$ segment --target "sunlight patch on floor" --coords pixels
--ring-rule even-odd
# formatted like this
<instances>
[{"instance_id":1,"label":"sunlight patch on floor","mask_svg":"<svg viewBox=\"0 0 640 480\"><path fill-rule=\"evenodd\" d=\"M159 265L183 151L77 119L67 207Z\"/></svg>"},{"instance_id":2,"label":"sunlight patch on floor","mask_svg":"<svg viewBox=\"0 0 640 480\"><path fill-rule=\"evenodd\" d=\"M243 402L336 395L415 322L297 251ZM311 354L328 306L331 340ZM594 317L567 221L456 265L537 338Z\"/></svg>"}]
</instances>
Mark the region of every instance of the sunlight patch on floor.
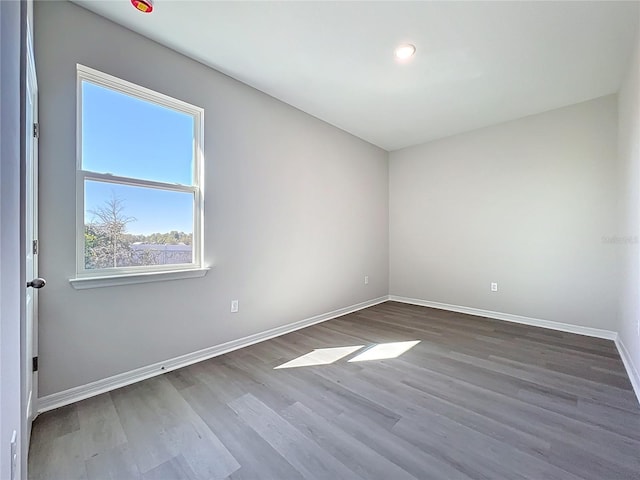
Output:
<instances>
[{"instance_id":1,"label":"sunlight patch on floor","mask_svg":"<svg viewBox=\"0 0 640 480\"><path fill-rule=\"evenodd\" d=\"M274 369L292 368L319 365L327 365L347 356L364 347L364 345L359 345L355 346L337 347L316 349L311 352L294 359L279 366Z\"/></svg>"},{"instance_id":2,"label":"sunlight patch on floor","mask_svg":"<svg viewBox=\"0 0 640 480\"><path fill-rule=\"evenodd\" d=\"M398 357L421 342L419 341L413 341L395 342L380 344L374 346L366 350L355 357L349 360L349 362L358 362L376 360L389 359Z\"/></svg>"},{"instance_id":3,"label":"sunlight patch on floor","mask_svg":"<svg viewBox=\"0 0 640 480\"><path fill-rule=\"evenodd\" d=\"M295 368L299 367L323 365L331 364L363 348L365 345L356 345L354 346L334 347L317 349L274 368L275 369ZM359 362L397 358L421 342L417 340L413 341L393 342L374 345L347 361L349 362Z\"/></svg>"}]
</instances>

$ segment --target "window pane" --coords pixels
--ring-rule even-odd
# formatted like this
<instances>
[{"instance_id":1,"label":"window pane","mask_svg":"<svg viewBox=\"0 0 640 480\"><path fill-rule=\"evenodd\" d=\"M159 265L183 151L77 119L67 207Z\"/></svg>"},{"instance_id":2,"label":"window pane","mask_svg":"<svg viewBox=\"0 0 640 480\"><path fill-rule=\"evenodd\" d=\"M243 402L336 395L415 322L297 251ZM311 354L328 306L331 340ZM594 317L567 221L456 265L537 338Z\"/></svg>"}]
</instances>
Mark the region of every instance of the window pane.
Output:
<instances>
[{"instance_id":1,"label":"window pane","mask_svg":"<svg viewBox=\"0 0 640 480\"><path fill-rule=\"evenodd\" d=\"M88 180L85 183L85 210L84 214L85 232L85 269L95 269L152 265L187 264L193 263L193 215L194 197L192 193L178 192Z\"/></svg>"},{"instance_id":2,"label":"window pane","mask_svg":"<svg viewBox=\"0 0 640 480\"><path fill-rule=\"evenodd\" d=\"M142 179L189 185L193 185L194 141L194 117L190 115L127 95L86 81L82 81L82 162L84 170Z\"/></svg>"}]
</instances>

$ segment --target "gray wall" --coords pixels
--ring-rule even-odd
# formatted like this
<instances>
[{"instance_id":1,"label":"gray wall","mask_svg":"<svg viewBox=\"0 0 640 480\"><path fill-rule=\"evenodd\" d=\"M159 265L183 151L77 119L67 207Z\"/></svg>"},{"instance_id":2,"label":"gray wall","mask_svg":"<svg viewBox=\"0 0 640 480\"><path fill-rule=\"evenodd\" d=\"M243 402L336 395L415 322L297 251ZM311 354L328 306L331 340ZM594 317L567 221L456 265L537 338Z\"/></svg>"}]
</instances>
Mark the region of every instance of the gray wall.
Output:
<instances>
[{"instance_id":1,"label":"gray wall","mask_svg":"<svg viewBox=\"0 0 640 480\"><path fill-rule=\"evenodd\" d=\"M35 9L35 47L40 89L41 152L40 217L41 258L39 271L49 281L40 298L40 392L43 396L123 372L381 296L388 293L388 153L187 58L70 3L38 2ZM205 108L206 188L205 260L214 267L205 278L75 291L68 282L75 270L75 74L77 62ZM230 314L230 299L239 299L240 313ZM370 285L364 285L363 275L369 275Z\"/></svg>"},{"instance_id":2,"label":"gray wall","mask_svg":"<svg viewBox=\"0 0 640 480\"><path fill-rule=\"evenodd\" d=\"M616 96L608 96L591 101L390 153L390 294L584 326L614 330L617 307L616 246L602 242L604 236L616 235ZM499 282L499 292L490 292L490 282Z\"/></svg>"},{"instance_id":3,"label":"gray wall","mask_svg":"<svg viewBox=\"0 0 640 480\"><path fill-rule=\"evenodd\" d=\"M620 189L621 211L621 222L620 229L621 235L635 238L635 241L619 245L621 263L620 314L619 337L629 353L636 370L636 379L640 368L640 277L639 273L640 263L639 247L637 240L640 230L640 32L636 41L635 50L630 60L629 70L623 82L618 98L619 120Z\"/></svg>"},{"instance_id":4,"label":"gray wall","mask_svg":"<svg viewBox=\"0 0 640 480\"><path fill-rule=\"evenodd\" d=\"M21 409L21 331L21 306L24 296L21 280L20 239L20 166L21 162L20 101L21 97L20 82L20 49L24 18L21 13L21 3L0 1L0 479L11 479L10 439L14 430L18 433L18 449L19 459L22 432ZM21 463L18 459L16 478L20 478Z\"/></svg>"}]
</instances>

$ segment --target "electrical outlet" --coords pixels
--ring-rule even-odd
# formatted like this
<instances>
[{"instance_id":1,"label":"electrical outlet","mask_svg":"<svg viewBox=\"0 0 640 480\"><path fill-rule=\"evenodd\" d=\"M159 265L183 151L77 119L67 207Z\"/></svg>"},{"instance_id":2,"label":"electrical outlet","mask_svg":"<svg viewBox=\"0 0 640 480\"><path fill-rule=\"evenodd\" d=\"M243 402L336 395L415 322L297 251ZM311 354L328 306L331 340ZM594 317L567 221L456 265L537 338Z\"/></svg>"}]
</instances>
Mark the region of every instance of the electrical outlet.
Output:
<instances>
[{"instance_id":1,"label":"electrical outlet","mask_svg":"<svg viewBox=\"0 0 640 480\"><path fill-rule=\"evenodd\" d=\"M364 284L367 285L368 285L369 281L369 277L368 276L364 276Z\"/></svg>"},{"instance_id":2,"label":"electrical outlet","mask_svg":"<svg viewBox=\"0 0 640 480\"><path fill-rule=\"evenodd\" d=\"M17 466L18 459L17 446L17 433L14 429L11 439L11 458L10 456L11 462L11 480L16 480Z\"/></svg>"},{"instance_id":3,"label":"electrical outlet","mask_svg":"<svg viewBox=\"0 0 640 480\"><path fill-rule=\"evenodd\" d=\"M496 282L492 282L491 285L491 291L493 292L497 292L498 290L498 284Z\"/></svg>"},{"instance_id":4,"label":"electrical outlet","mask_svg":"<svg viewBox=\"0 0 640 480\"><path fill-rule=\"evenodd\" d=\"M231 312L234 313L238 312L239 308L239 304L238 300L232 300L231 303Z\"/></svg>"}]
</instances>

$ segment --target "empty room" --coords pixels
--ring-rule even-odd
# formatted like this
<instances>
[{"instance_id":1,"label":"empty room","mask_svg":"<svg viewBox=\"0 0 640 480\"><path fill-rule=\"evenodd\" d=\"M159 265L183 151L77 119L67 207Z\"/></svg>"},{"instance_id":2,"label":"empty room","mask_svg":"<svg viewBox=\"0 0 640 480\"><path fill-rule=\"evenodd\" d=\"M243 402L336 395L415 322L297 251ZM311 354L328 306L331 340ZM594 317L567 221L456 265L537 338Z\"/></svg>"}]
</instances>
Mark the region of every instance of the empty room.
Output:
<instances>
[{"instance_id":1,"label":"empty room","mask_svg":"<svg viewBox=\"0 0 640 480\"><path fill-rule=\"evenodd\" d=\"M468 1L422 2L382 1L0 0L0 480L195 479L243 480L370 479L640 480L640 1Z\"/></svg>"}]
</instances>

